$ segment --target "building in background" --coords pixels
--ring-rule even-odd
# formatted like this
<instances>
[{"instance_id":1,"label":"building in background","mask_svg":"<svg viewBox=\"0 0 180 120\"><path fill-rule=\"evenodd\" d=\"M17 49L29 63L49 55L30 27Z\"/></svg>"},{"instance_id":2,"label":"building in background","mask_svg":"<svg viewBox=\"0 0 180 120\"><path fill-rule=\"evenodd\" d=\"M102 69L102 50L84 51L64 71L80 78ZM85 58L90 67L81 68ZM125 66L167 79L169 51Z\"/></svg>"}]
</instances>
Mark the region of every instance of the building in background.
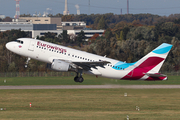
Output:
<instances>
[{"instance_id":1,"label":"building in background","mask_svg":"<svg viewBox=\"0 0 180 120\"><path fill-rule=\"evenodd\" d=\"M104 30L97 30L87 29L86 27L86 23L84 22L61 22L61 18L60 17L56 18L58 17L21 17L18 19L13 19L12 22L0 22L0 31L4 31L8 30L17 29L19 30L20 29L23 31L28 32L29 36L33 37L31 38L35 38L38 36L40 37L44 35L44 34L49 32L54 33L57 35L61 34L64 31L62 30L67 30L67 33L72 36L77 36L81 31L82 29L84 32L86 37L86 41L87 40L93 36L95 34L99 34L101 37L104 32Z\"/></svg>"},{"instance_id":2,"label":"building in background","mask_svg":"<svg viewBox=\"0 0 180 120\"><path fill-rule=\"evenodd\" d=\"M29 36L33 37L31 38L36 38L37 36L41 37L42 36L46 33L51 32L56 33L58 35L62 33L62 30L57 30L57 25L55 24L35 24L29 21L27 22L26 20L20 19L13 19L12 22L0 22L0 31L5 31L14 29L15 30L19 30L19 29L23 31L28 32Z\"/></svg>"},{"instance_id":3,"label":"building in background","mask_svg":"<svg viewBox=\"0 0 180 120\"><path fill-rule=\"evenodd\" d=\"M86 37L86 42L89 38L93 37L94 34L99 34L99 36L102 36L104 34L104 30L83 30ZM77 36L81 31L82 30L67 30L67 32L69 35L73 35Z\"/></svg>"},{"instance_id":4,"label":"building in background","mask_svg":"<svg viewBox=\"0 0 180 120\"><path fill-rule=\"evenodd\" d=\"M84 30L82 29L86 28L86 23L84 22L62 22L62 29L65 30Z\"/></svg>"},{"instance_id":5,"label":"building in background","mask_svg":"<svg viewBox=\"0 0 180 120\"><path fill-rule=\"evenodd\" d=\"M61 30L62 29L61 18L62 17L19 17L19 20L26 20L26 22L32 22L34 24L56 24L57 26L57 30Z\"/></svg>"},{"instance_id":6,"label":"building in background","mask_svg":"<svg viewBox=\"0 0 180 120\"><path fill-rule=\"evenodd\" d=\"M0 15L0 19L3 19L7 16L4 15Z\"/></svg>"}]
</instances>

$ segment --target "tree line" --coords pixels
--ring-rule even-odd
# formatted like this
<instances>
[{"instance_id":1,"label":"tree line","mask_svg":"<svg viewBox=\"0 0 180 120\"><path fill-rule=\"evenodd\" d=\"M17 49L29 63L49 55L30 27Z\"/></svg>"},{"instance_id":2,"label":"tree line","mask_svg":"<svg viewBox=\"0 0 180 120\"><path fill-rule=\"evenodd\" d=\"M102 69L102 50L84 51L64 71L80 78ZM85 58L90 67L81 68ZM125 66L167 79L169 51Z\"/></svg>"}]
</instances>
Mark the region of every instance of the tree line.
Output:
<instances>
[{"instance_id":1,"label":"tree line","mask_svg":"<svg viewBox=\"0 0 180 120\"><path fill-rule=\"evenodd\" d=\"M180 15L170 15L169 17L165 17L154 15L149 14L127 15L116 15L109 13L110 14L96 15L84 15L74 16L76 15L61 16L63 20L72 21L79 19L79 21L86 21L89 25L86 27L91 27L95 29L106 29L102 37L96 34L91 38L87 41L85 41L85 36L83 30L78 36L72 35L68 35L67 31L63 31L63 33L57 36L52 33L47 33L42 37L38 37L38 39L63 45L86 51L92 53L100 55L109 57L115 59L128 62L135 62L161 44L165 42L173 45L173 46L161 70L162 71L179 71L180 67ZM25 37L29 37L24 31L18 30L11 30L11 31L0 32L0 56L0 66L1 64L0 72L22 72L29 71L27 72L40 71L38 72L48 71L46 68L46 64L35 60L31 60L28 68L26 69L24 68L24 64L27 59L23 57L10 52L5 48L5 44L10 41L16 40L18 38Z\"/></svg>"}]
</instances>

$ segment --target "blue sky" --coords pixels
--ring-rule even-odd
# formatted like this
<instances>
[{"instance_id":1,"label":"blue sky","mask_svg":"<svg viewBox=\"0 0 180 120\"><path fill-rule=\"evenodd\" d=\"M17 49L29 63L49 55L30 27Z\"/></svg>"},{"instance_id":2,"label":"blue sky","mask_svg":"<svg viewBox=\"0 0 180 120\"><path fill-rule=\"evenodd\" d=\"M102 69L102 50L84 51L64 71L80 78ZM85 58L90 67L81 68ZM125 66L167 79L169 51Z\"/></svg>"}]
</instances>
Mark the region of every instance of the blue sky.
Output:
<instances>
[{"instance_id":1,"label":"blue sky","mask_svg":"<svg viewBox=\"0 0 180 120\"><path fill-rule=\"evenodd\" d=\"M120 9L122 9L122 13L125 14L127 13L127 0L90 0L90 10L89 7L89 0L68 0L68 8L70 12L70 14L76 14L76 10L75 5L78 4L80 8L81 13L87 14L91 13L95 14L100 13L100 14L109 13L120 14ZM175 14L180 13L180 0L129 0L129 13L135 14L142 13L148 13L155 14L163 16L167 16L171 14ZM60 13L62 14L64 10L64 1L66 0L21 0L20 3L20 12L21 14L25 14L29 13L31 14L35 14L35 12L43 14L44 11L48 8L52 9L51 13L55 14ZM15 14L16 5L15 4L15 0L0 0L0 14L3 14L7 16L13 17Z\"/></svg>"}]
</instances>

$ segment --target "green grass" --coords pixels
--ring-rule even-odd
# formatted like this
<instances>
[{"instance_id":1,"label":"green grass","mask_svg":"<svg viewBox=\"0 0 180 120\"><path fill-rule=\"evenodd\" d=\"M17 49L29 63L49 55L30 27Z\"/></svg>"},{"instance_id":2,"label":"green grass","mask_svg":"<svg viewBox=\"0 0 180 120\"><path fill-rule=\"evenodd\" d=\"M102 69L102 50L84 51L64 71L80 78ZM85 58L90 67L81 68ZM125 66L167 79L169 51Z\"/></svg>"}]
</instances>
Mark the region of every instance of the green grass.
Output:
<instances>
[{"instance_id":1,"label":"green grass","mask_svg":"<svg viewBox=\"0 0 180 120\"><path fill-rule=\"evenodd\" d=\"M169 79L166 81L138 81L118 80L106 78L100 77L96 78L95 76L84 75L84 79L85 79L83 83L75 83L73 79L75 78L71 76L72 77L7 77L5 78L1 77L0 80L0 86L5 85L104 85L109 84L132 85L180 85L180 76L169 76ZM4 83L4 80L6 80L6 83Z\"/></svg>"},{"instance_id":2,"label":"green grass","mask_svg":"<svg viewBox=\"0 0 180 120\"><path fill-rule=\"evenodd\" d=\"M161 120L180 119L180 89L144 89L146 90L137 89L87 89L84 90L0 90L0 108L6 108L6 110L0 110L0 119L22 119L20 120L29 119L49 119L53 120L55 119L59 119L94 120L125 120L128 114L131 120ZM136 106L140 106L140 111L135 110ZM128 97L124 97L124 93L128 93ZM32 103L32 107L30 109L29 105L30 101Z\"/></svg>"}]
</instances>

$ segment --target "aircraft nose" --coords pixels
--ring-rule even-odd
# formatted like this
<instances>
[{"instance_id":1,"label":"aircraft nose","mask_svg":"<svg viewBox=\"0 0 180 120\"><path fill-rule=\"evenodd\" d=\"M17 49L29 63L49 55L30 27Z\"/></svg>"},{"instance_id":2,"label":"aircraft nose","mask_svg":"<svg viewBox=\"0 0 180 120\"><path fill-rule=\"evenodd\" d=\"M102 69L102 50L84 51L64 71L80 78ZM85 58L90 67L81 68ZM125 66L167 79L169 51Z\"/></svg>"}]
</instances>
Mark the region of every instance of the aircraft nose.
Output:
<instances>
[{"instance_id":1,"label":"aircraft nose","mask_svg":"<svg viewBox=\"0 0 180 120\"><path fill-rule=\"evenodd\" d=\"M6 48L9 50L12 50L13 47L11 42L9 42L6 44Z\"/></svg>"}]
</instances>

